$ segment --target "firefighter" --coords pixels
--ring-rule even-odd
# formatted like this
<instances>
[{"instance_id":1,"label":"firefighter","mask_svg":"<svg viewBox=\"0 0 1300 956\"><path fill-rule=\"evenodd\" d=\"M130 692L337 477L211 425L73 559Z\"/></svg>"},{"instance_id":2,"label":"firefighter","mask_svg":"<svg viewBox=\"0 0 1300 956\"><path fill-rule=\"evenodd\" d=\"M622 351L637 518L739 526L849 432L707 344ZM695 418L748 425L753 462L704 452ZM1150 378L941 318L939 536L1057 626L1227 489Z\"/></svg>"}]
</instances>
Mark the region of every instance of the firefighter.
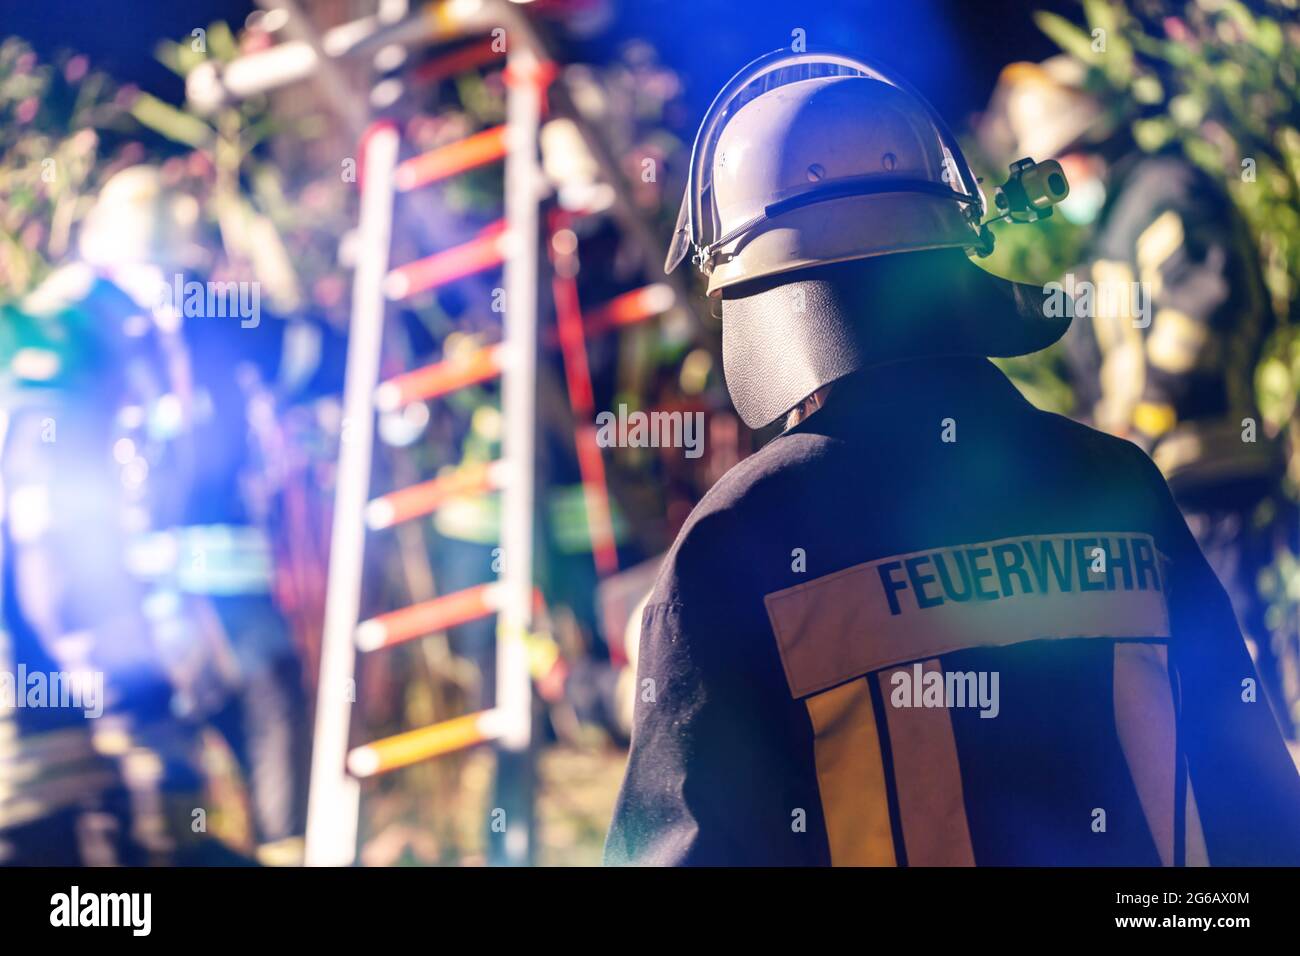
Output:
<instances>
[{"instance_id":1,"label":"firefighter","mask_svg":"<svg viewBox=\"0 0 1300 956\"><path fill-rule=\"evenodd\" d=\"M1088 292L1092 307L1080 308L1063 345L1081 420L1139 444L1161 469L1194 535L1231 598L1239 622L1258 659L1275 704L1285 703L1276 658L1289 650L1271 638L1256 580L1279 546L1296 551L1294 509L1280 489L1286 462L1280 444L1263 433L1252 380L1264 340L1275 324L1255 245L1224 185L1191 163L1175 148L1144 154L1127 133L1123 105L1104 106L1082 62L1060 55L1039 64L1015 62L1004 69L979 130L983 147L991 154L1013 158L1026 154L1057 156L1069 174L1072 190L1060 211L1089 235L1081 264L1065 275L1063 285ZM1294 719L1283 720L1289 736L1295 735Z\"/></svg>"},{"instance_id":2,"label":"firefighter","mask_svg":"<svg viewBox=\"0 0 1300 956\"><path fill-rule=\"evenodd\" d=\"M697 136L670 269L691 252L722 308L724 371L736 409L752 429L788 420L785 431L725 475L696 507L665 560L643 618L631 754L605 849L607 863L676 865L1251 864L1300 862L1300 782L1267 706L1249 692L1258 679L1225 596L1150 460L1134 445L1032 407L985 357L1030 353L1060 338L1069 320L1050 317L1041 292L1005 283L970 263L966 253L990 251L983 198L959 147L934 110L903 82L852 56L778 51L745 67L714 101Z\"/></svg>"},{"instance_id":3,"label":"firefighter","mask_svg":"<svg viewBox=\"0 0 1300 956\"><path fill-rule=\"evenodd\" d=\"M308 739L307 705L298 653L275 595L271 527L280 498L281 446L276 417L287 404L312 400L341 388L344 342L323 323L304 316L282 317L263 304L260 281L208 281L205 256L168 248L167 239L194 200L167 185L159 169L145 165L126 168L107 183L81 232L82 255L136 292L161 326L174 330L188 394L173 456L186 462L167 501L158 503L158 546L172 557L152 580L155 590L185 610L175 640L182 675L178 709L193 723L210 723L227 739L247 779L259 860L272 865L298 862L305 822Z\"/></svg>"},{"instance_id":4,"label":"firefighter","mask_svg":"<svg viewBox=\"0 0 1300 956\"><path fill-rule=\"evenodd\" d=\"M189 833L189 811L198 805L199 777L186 766L187 741L171 731L169 676L159 664L144 592L130 571L127 540L145 521L148 467L141 455L140 426L147 417L143 399L163 380L147 320L130 296L83 264L60 269L4 316L0 473L3 479L3 633L0 637L0 685L8 675L13 683L0 694L0 863L51 865L140 865L177 859L177 833ZM185 827L168 828L168 795L184 806ZM53 688L58 681L77 693L31 695L38 686Z\"/></svg>"},{"instance_id":5,"label":"firefighter","mask_svg":"<svg viewBox=\"0 0 1300 956\"><path fill-rule=\"evenodd\" d=\"M174 277L198 269L207 257L198 240L199 207L195 198L165 189L157 170L138 165L121 170L106 181L78 231L78 259L57 269L7 316L1 371L7 419L0 462L5 486L5 626L11 662L28 672L89 676L103 683L103 707L96 720L67 722L66 708L51 709L45 721L19 710L7 715L20 745L0 767L0 830L14 820L7 852L16 862L228 864L249 862L207 835L194 696L214 680L194 677L195 661L209 669L211 655L202 648L202 612L186 592L177 538L169 532L196 491L197 464L211 483L211 459L195 462L195 352L201 353L200 372L218 350L185 343L177 310L161 307Z\"/></svg>"}]
</instances>

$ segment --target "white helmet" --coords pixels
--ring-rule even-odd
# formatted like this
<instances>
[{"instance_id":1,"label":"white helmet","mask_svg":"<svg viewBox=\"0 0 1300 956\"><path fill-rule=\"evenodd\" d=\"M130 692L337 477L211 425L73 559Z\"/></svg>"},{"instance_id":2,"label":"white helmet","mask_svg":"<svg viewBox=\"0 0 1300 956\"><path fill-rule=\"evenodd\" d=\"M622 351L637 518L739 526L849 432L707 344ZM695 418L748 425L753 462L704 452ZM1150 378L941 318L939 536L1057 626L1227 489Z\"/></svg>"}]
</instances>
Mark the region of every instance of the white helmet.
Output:
<instances>
[{"instance_id":1,"label":"white helmet","mask_svg":"<svg viewBox=\"0 0 1300 956\"><path fill-rule=\"evenodd\" d=\"M200 210L196 198L166 187L160 170L150 165L134 165L116 172L104 184L81 226L78 248L83 261L102 268L149 264L161 267L190 267L202 260L203 251L198 243Z\"/></svg>"},{"instance_id":2,"label":"white helmet","mask_svg":"<svg viewBox=\"0 0 1300 956\"><path fill-rule=\"evenodd\" d=\"M888 253L950 247L989 251L990 239L980 228L986 203L957 142L933 108L909 86L861 60L843 54L779 51L756 59L736 75L716 97L702 123L693 147L687 188L665 271L671 272L693 248L695 262L708 277L711 297L730 285L794 269Z\"/></svg>"},{"instance_id":3,"label":"white helmet","mask_svg":"<svg viewBox=\"0 0 1300 956\"><path fill-rule=\"evenodd\" d=\"M765 426L821 386L868 363L867 350L857 347L851 330L827 328L836 317L828 304L821 312L802 295L792 316L779 283L754 281L821 266L891 254L949 249L971 271L1011 292L1011 285L967 264L956 249L987 256L994 242L983 220L987 208L978 182L950 131L935 110L905 82L860 59L841 53L777 51L754 60L726 84L707 111L693 145L686 190L665 269L671 273L688 255L708 279L708 295L723 298L724 368L735 405L751 428ZM969 342L954 350L988 355L1015 354L1044 347L1065 331L1062 325L1047 341L1043 330L1007 350L1005 329L998 330L995 347Z\"/></svg>"}]
</instances>

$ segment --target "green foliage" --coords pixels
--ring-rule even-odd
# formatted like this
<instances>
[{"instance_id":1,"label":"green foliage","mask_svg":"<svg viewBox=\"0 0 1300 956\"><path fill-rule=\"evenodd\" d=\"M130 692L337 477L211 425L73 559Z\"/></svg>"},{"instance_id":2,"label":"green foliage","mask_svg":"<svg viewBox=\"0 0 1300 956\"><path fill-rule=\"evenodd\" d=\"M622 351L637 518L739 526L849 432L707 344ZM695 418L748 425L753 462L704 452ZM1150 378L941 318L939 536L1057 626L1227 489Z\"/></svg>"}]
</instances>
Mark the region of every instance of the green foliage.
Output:
<instances>
[{"instance_id":1,"label":"green foliage","mask_svg":"<svg viewBox=\"0 0 1300 956\"><path fill-rule=\"evenodd\" d=\"M1126 105L1134 138L1145 151L1179 148L1187 158L1223 182L1252 229L1275 311L1285 325L1268 351L1280 360L1290 383L1289 390L1277 388L1278 366L1271 366L1272 385L1260 391L1261 409L1273 430L1290 422L1300 384L1293 361L1296 325L1300 318L1300 30L1294 0L1261 0L1250 8L1233 0L1194 0L1184 3L1137 1L1131 10L1116 0L1088 0L1084 7L1089 29L1084 31L1048 14L1040 14L1037 21L1052 38L1090 67L1103 97ZM1105 30L1103 50L1094 51L1093 30Z\"/></svg>"},{"instance_id":2,"label":"green foliage","mask_svg":"<svg viewBox=\"0 0 1300 956\"><path fill-rule=\"evenodd\" d=\"M0 303L22 296L36 286L69 249L75 224L88 208L100 183L118 167L102 157L104 144L131 124L127 112L133 91L117 89L106 77L90 71L85 57L65 57L55 64L42 64L27 44L13 37L0 42Z\"/></svg>"}]
</instances>

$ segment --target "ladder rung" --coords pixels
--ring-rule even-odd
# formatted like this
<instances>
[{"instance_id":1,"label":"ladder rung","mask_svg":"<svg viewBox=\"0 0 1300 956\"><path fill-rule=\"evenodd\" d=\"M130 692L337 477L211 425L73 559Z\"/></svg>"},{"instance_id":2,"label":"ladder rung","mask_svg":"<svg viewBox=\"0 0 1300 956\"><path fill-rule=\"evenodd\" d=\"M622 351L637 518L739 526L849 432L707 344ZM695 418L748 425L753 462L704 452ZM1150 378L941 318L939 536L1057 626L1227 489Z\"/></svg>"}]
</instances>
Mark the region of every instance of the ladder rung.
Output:
<instances>
[{"instance_id":1,"label":"ladder rung","mask_svg":"<svg viewBox=\"0 0 1300 956\"><path fill-rule=\"evenodd\" d=\"M395 301L439 287L499 265L505 260L506 233L499 223L490 227L477 237L465 243L404 265L390 271L384 279L384 292L388 299Z\"/></svg>"},{"instance_id":2,"label":"ladder rung","mask_svg":"<svg viewBox=\"0 0 1300 956\"><path fill-rule=\"evenodd\" d=\"M656 317L669 310L675 302L676 296L671 287L664 283L656 283L620 295L584 314L583 330L586 335L599 335L616 328L636 324ZM553 327L547 331L546 342L554 346L559 340L557 331Z\"/></svg>"},{"instance_id":3,"label":"ladder rung","mask_svg":"<svg viewBox=\"0 0 1300 956\"><path fill-rule=\"evenodd\" d=\"M496 709L490 709L441 722L378 740L355 748L348 755L347 766L350 773L360 779L391 771L492 740L500 735L500 714Z\"/></svg>"},{"instance_id":4,"label":"ladder rung","mask_svg":"<svg viewBox=\"0 0 1300 956\"><path fill-rule=\"evenodd\" d=\"M585 317L584 330L589 334L597 334L619 326L633 324L653 318L672 308L676 297L671 287L665 283L656 283L622 294L594 309Z\"/></svg>"},{"instance_id":5,"label":"ladder rung","mask_svg":"<svg viewBox=\"0 0 1300 956\"><path fill-rule=\"evenodd\" d=\"M499 587L495 582L472 587L362 621L356 628L355 640L360 651L373 651L425 636L493 614L498 610Z\"/></svg>"},{"instance_id":6,"label":"ladder rung","mask_svg":"<svg viewBox=\"0 0 1300 956\"><path fill-rule=\"evenodd\" d=\"M482 40L429 60L414 69L413 77L419 84L432 84L451 76L470 71L502 57L503 53L497 47L497 40L491 36Z\"/></svg>"},{"instance_id":7,"label":"ladder rung","mask_svg":"<svg viewBox=\"0 0 1300 956\"><path fill-rule=\"evenodd\" d=\"M497 126L406 160L398 165L395 175L395 187L400 191L409 191L497 161L506 156L505 126Z\"/></svg>"},{"instance_id":8,"label":"ladder rung","mask_svg":"<svg viewBox=\"0 0 1300 956\"><path fill-rule=\"evenodd\" d=\"M411 402L433 398L495 378L501 373L504 358L503 345L496 344L398 375L381 384L376 390L375 403L380 411L391 411Z\"/></svg>"},{"instance_id":9,"label":"ladder rung","mask_svg":"<svg viewBox=\"0 0 1300 956\"><path fill-rule=\"evenodd\" d=\"M384 495L369 502L366 511L367 526L372 530L381 530L411 519L433 513L448 499L455 496L481 493L501 489L504 475L501 461L463 466L449 474Z\"/></svg>"}]
</instances>

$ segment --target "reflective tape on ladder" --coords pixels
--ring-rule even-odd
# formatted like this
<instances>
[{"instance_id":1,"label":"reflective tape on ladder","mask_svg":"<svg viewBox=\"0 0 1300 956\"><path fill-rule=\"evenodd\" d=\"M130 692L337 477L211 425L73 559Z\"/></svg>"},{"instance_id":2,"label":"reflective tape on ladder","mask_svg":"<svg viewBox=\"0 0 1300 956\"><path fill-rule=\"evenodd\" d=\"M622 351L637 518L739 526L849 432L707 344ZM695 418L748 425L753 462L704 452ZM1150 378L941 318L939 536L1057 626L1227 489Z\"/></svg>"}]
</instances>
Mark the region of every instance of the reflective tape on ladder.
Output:
<instances>
[{"instance_id":1,"label":"reflective tape on ladder","mask_svg":"<svg viewBox=\"0 0 1300 956\"><path fill-rule=\"evenodd\" d=\"M584 314L583 321L584 333L589 336L598 335L655 318L672 308L676 301L676 295L671 287L664 283L655 283L618 296ZM555 346L560 341L556 329L549 329L546 336L547 345Z\"/></svg>"},{"instance_id":2,"label":"reflective tape on ladder","mask_svg":"<svg viewBox=\"0 0 1300 956\"><path fill-rule=\"evenodd\" d=\"M378 497L369 503L366 510L367 525L372 530L381 530L402 522L433 513L449 498L497 490L502 487L505 471L500 461L464 466L451 473Z\"/></svg>"},{"instance_id":3,"label":"reflective tape on ladder","mask_svg":"<svg viewBox=\"0 0 1300 956\"><path fill-rule=\"evenodd\" d=\"M500 222L487 228L480 236L465 243L396 268L388 273L384 281L384 294L390 301L398 301L498 266L505 261L507 235Z\"/></svg>"},{"instance_id":4,"label":"reflective tape on ladder","mask_svg":"<svg viewBox=\"0 0 1300 956\"><path fill-rule=\"evenodd\" d=\"M677 297L671 287L664 283L655 283L618 296L588 313L584 318L584 330L589 335L598 334L620 326L630 325L653 318L672 308Z\"/></svg>"},{"instance_id":5,"label":"reflective tape on ladder","mask_svg":"<svg viewBox=\"0 0 1300 956\"><path fill-rule=\"evenodd\" d=\"M504 357L504 348L500 344L477 349L472 352L401 374L381 384L375 391L375 404L380 411L392 411L411 402L438 397L497 377L501 373Z\"/></svg>"},{"instance_id":6,"label":"reflective tape on ladder","mask_svg":"<svg viewBox=\"0 0 1300 956\"><path fill-rule=\"evenodd\" d=\"M366 778L412 765L416 763L493 740L499 735L501 722L499 711L493 709L470 714L372 742L353 749L347 756L347 768L354 777Z\"/></svg>"},{"instance_id":7,"label":"reflective tape on ladder","mask_svg":"<svg viewBox=\"0 0 1300 956\"><path fill-rule=\"evenodd\" d=\"M469 72L503 57L503 52L498 47L498 40L494 37L488 37L439 56L435 57L416 67L413 72L413 81L422 84L432 84L464 72Z\"/></svg>"},{"instance_id":8,"label":"reflective tape on ladder","mask_svg":"<svg viewBox=\"0 0 1300 956\"><path fill-rule=\"evenodd\" d=\"M469 588L365 620L358 625L355 632L355 640L358 650L373 651L439 632L496 613L500 605L500 586L494 582Z\"/></svg>"},{"instance_id":9,"label":"reflective tape on ladder","mask_svg":"<svg viewBox=\"0 0 1300 956\"><path fill-rule=\"evenodd\" d=\"M396 170L395 185L399 191L408 191L443 180L502 159L506 151L504 126L498 126L403 161Z\"/></svg>"}]
</instances>

